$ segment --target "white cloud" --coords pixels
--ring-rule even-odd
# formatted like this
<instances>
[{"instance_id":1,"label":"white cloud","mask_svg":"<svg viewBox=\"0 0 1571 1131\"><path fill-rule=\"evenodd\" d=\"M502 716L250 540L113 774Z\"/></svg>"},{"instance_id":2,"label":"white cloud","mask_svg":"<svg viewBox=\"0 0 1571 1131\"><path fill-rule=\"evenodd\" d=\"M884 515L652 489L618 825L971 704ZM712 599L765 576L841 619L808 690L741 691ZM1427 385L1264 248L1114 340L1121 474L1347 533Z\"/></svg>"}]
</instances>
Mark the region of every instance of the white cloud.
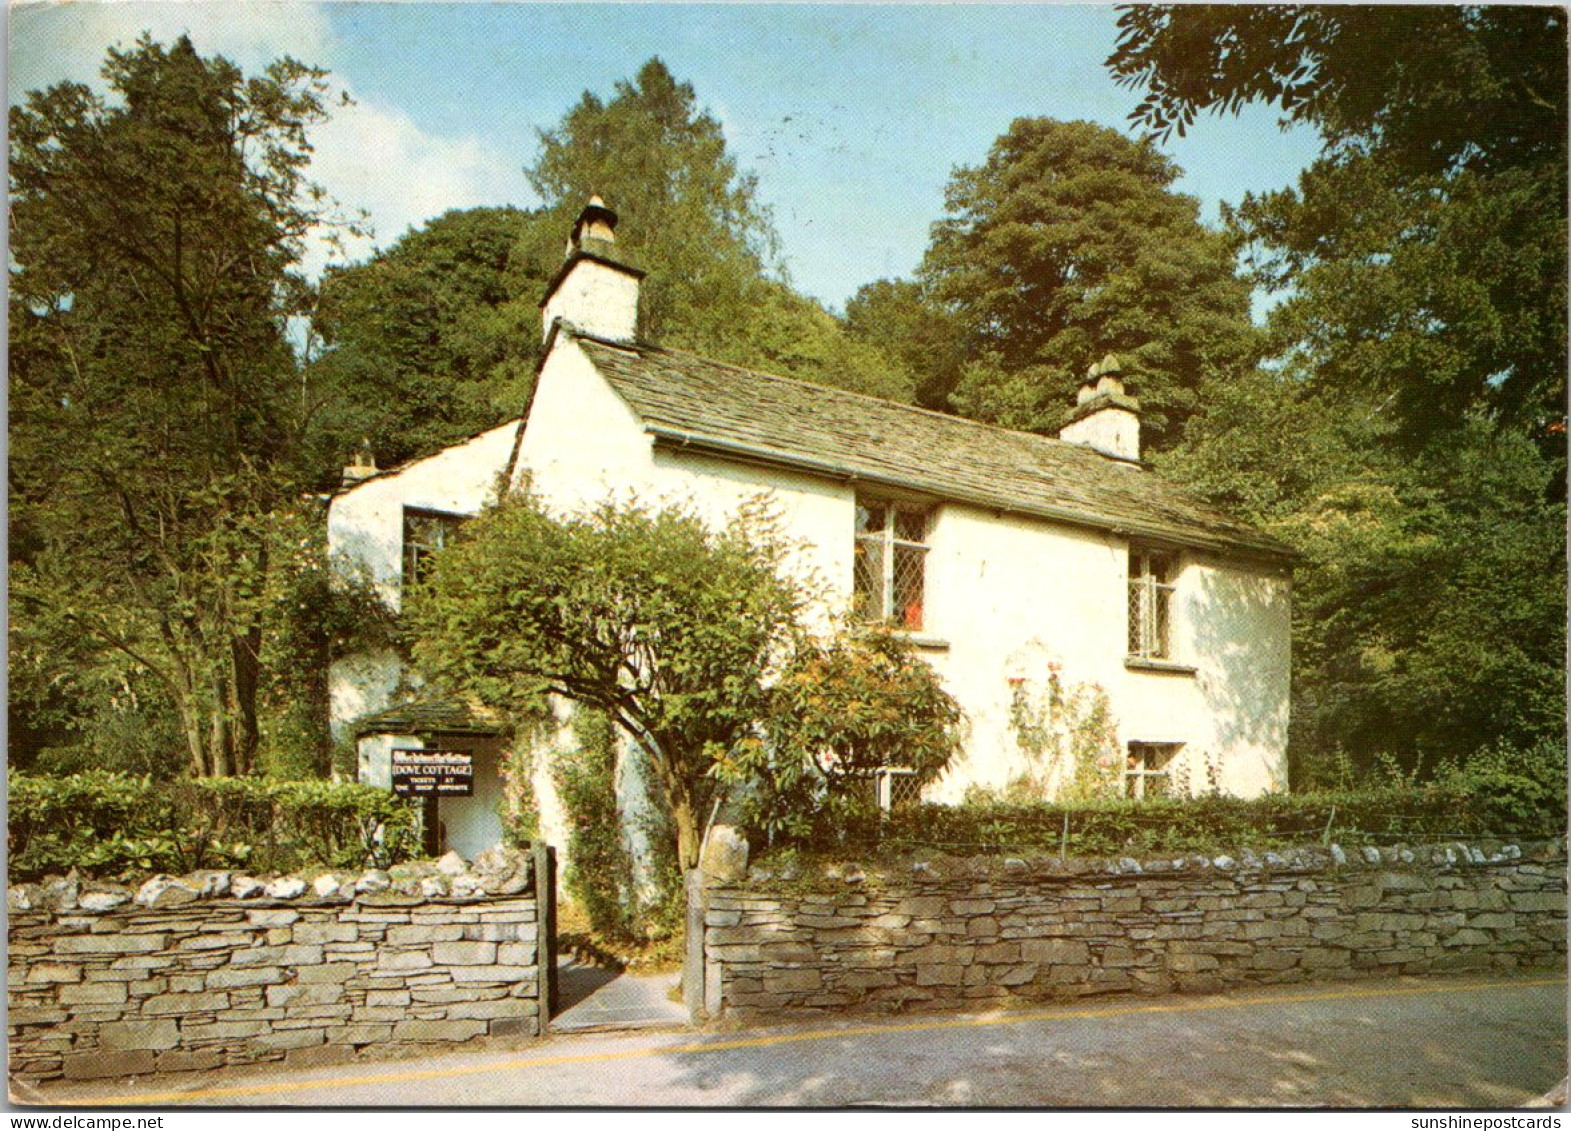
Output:
<instances>
[{"instance_id":1,"label":"white cloud","mask_svg":"<svg viewBox=\"0 0 1571 1131\"><path fill-rule=\"evenodd\" d=\"M316 156L310 173L345 209L369 212L378 246L386 246L412 226L454 208L525 202L527 191L521 169L478 136L444 137L425 132L402 109L361 101L355 105L335 109L332 119L315 132ZM307 257L307 269L314 275L326 260L327 247L318 244ZM349 248L351 259L363 255L370 245L363 241Z\"/></svg>"},{"instance_id":2,"label":"white cloud","mask_svg":"<svg viewBox=\"0 0 1571 1131\"><path fill-rule=\"evenodd\" d=\"M63 5L24 2L11 8L7 87L13 105L24 92L68 80L103 88L99 72L109 46L130 47L144 30L164 44L185 33L203 55L222 54L252 74L284 54L331 71L336 88L354 95L351 80L340 72L332 26L323 4L240 0L96 0ZM378 245L386 246L410 227L450 209L529 200L521 170L479 136L448 137L424 131L409 114L396 106L361 100L350 106L334 106L331 119L312 134L315 153L311 175L347 210L369 212ZM330 256L326 243L318 239L310 247L304 267L316 275ZM360 241L346 249L352 259L369 251L370 242Z\"/></svg>"},{"instance_id":3,"label":"white cloud","mask_svg":"<svg viewBox=\"0 0 1571 1131\"><path fill-rule=\"evenodd\" d=\"M286 53L308 64L328 66L332 34L324 8L312 3L252 2L248 0L92 0L64 5L22 2L14 5L9 15L11 36L7 83L13 103L21 92L42 88L67 79L102 87L99 72L109 46L130 47L144 30L165 44L186 33L202 55L222 54L250 73Z\"/></svg>"}]
</instances>

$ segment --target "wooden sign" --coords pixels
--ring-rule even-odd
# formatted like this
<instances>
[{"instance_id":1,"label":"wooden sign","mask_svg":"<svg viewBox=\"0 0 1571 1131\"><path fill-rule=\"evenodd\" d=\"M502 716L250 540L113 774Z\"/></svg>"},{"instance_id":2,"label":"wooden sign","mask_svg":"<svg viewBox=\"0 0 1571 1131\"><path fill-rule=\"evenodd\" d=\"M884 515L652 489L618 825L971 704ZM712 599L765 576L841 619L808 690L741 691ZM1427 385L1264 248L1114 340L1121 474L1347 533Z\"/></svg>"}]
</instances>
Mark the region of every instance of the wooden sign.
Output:
<instances>
[{"instance_id":1,"label":"wooden sign","mask_svg":"<svg viewBox=\"0 0 1571 1131\"><path fill-rule=\"evenodd\" d=\"M471 753L426 749L394 748L391 753L392 790L396 796L411 797L473 796L473 759Z\"/></svg>"}]
</instances>

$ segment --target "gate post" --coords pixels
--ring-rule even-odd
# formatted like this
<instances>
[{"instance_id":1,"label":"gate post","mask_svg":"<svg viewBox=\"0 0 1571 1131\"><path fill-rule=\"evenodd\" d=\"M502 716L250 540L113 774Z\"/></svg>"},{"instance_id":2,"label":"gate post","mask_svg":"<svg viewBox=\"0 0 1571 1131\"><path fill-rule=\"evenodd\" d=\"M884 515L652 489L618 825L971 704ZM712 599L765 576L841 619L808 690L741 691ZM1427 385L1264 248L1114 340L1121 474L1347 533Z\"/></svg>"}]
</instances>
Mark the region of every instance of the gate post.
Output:
<instances>
[{"instance_id":1,"label":"gate post","mask_svg":"<svg viewBox=\"0 0 1571 1131\"><path fill-rule=\"evenodd\" d=\"M537 840L531 844L534 868L537 928L537 956L539 995L539 1028L541 1037L545 1035L558 1006L556 928L556 854L554 848Z\"/></svg>"},{"instance_id":2,"label":"gate post","mask_svg":"<svg viewBox=\"0 0 1571 1131\"><path fill-rule=\"evenodd\" d=\"M685 952L682 979L683 1002L692 1023L700 1024L707 1019L706 1001L705 925L707 909L707 878L700 866L687 871L685 879L686 915Z\"/></svg>"}]
</instances>

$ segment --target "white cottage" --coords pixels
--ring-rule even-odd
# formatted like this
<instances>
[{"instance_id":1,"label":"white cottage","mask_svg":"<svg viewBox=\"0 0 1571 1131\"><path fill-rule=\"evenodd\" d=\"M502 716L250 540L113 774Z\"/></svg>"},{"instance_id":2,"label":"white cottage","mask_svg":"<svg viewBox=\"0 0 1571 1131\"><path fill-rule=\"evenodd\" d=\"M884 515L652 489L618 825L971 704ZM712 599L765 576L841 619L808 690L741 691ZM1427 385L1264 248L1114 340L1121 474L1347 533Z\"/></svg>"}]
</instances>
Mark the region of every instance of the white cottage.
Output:
<instances>
[{"instance_id":1,"label":"white cottage","mask_svg":"<svg viewBox=\"0 0 1571 1131\"><path fill-rule=\"evenodd\" d=\"M1139 403L1126 393L1113 358L1092 370L1058 438L1011 431L883 400L731 366L637 339L639 271L617 258L614 213L596 198L584 211L542 305L546 344L528 416L391 472L352 467L330 508L329 537L336 560L366 570L396 607L401 585L464 517L476 513L496 490L527 487L550 508L566 514L617 496L686 504L721 522L746 501L768 492L802 552L792 565L831 594L821 613L893 624L935 668L967 714L966 751L927 796L954 802L972 785L998 787L1029 773L1060 781L1067 770L1031 764L1043 752L1021 733L1049 679L1103 699L1124 760L1112 769L1130 795L1211 786L1240 797L1286 788L1291 550L1272 538L1187 496L1139 460ZM413 701L395 657L383 654L340 662L332 673L334 729L361 734L361 779L386 784L393 747L485 748L496 728L474 710ZM467 853L495 839L501 823L473 798L440 802L449 844ZM540 782L547 836L560 842L547 782ZM494 749L476 773L492 772Z\"/></svg>"}]
</instances>

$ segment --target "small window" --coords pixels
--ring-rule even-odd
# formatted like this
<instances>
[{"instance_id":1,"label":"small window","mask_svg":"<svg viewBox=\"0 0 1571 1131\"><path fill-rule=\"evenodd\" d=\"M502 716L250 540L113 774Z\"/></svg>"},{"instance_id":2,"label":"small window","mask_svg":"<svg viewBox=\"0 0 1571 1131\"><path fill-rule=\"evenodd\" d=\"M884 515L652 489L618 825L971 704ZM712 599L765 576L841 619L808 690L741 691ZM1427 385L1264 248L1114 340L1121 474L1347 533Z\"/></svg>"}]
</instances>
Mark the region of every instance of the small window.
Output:
<instances>
[{"instance_id":1,"label":"small window","mask_svg":"<svg viewBox=\"0 0 1571 1131\"><path fill-rule=\"evenodd\" d=\"M433 557L452 540L461 525L467 520L467 516L443 512L406 507L404 511L403 534L403 574L406 587L424 581L428 575Z\"/></svg>"},{"instance_id":2,"label":"small window","mask_svg":"<svg viewBox=\"0 0 1571 1131\"><path fill-rule=\"evenodd\" d=\"M911 808L921 804L922 786L915 772L911 768L890 766L859 774L851 782L852 793L868 806L885 813Z\"/></svg>"},{"instance_id":3,"label":"small window","mask_svg":"<svg viewBox=\"0 0 1571 1131\"><path fill-rule=\"evenodd\" d=\"M1130 742L1128 748L1124 780L1126 797L1136 799L1164 797L1170 794L1170 767L1179 749L1179 744L1164 743Z\"/></svg>"},{"instance_id":4,"label":"small window","mask_svg":"<svg viewBox=\"0 0 1571 1131\"><path fill-rule=\"evenodd\" d=\"M1129 593L1128 652L1130 656L1148 659L1170 659L1170 628L1173 579L1176 572L1174 555L1131 547L1129 554Z\"/></svg>"},{"instance_id":5,"label":"small window","mask_svg":"<svg viewBox=\"0 0 1571 1131\"><path fill-rule=\"evenodd\" d=\"M926 543L929 509L910 505L858 499L856 510L853 592L855 618L865 623L879 623L913 631L922 630L924 620Z\"/></svg>"}]
</instances>

